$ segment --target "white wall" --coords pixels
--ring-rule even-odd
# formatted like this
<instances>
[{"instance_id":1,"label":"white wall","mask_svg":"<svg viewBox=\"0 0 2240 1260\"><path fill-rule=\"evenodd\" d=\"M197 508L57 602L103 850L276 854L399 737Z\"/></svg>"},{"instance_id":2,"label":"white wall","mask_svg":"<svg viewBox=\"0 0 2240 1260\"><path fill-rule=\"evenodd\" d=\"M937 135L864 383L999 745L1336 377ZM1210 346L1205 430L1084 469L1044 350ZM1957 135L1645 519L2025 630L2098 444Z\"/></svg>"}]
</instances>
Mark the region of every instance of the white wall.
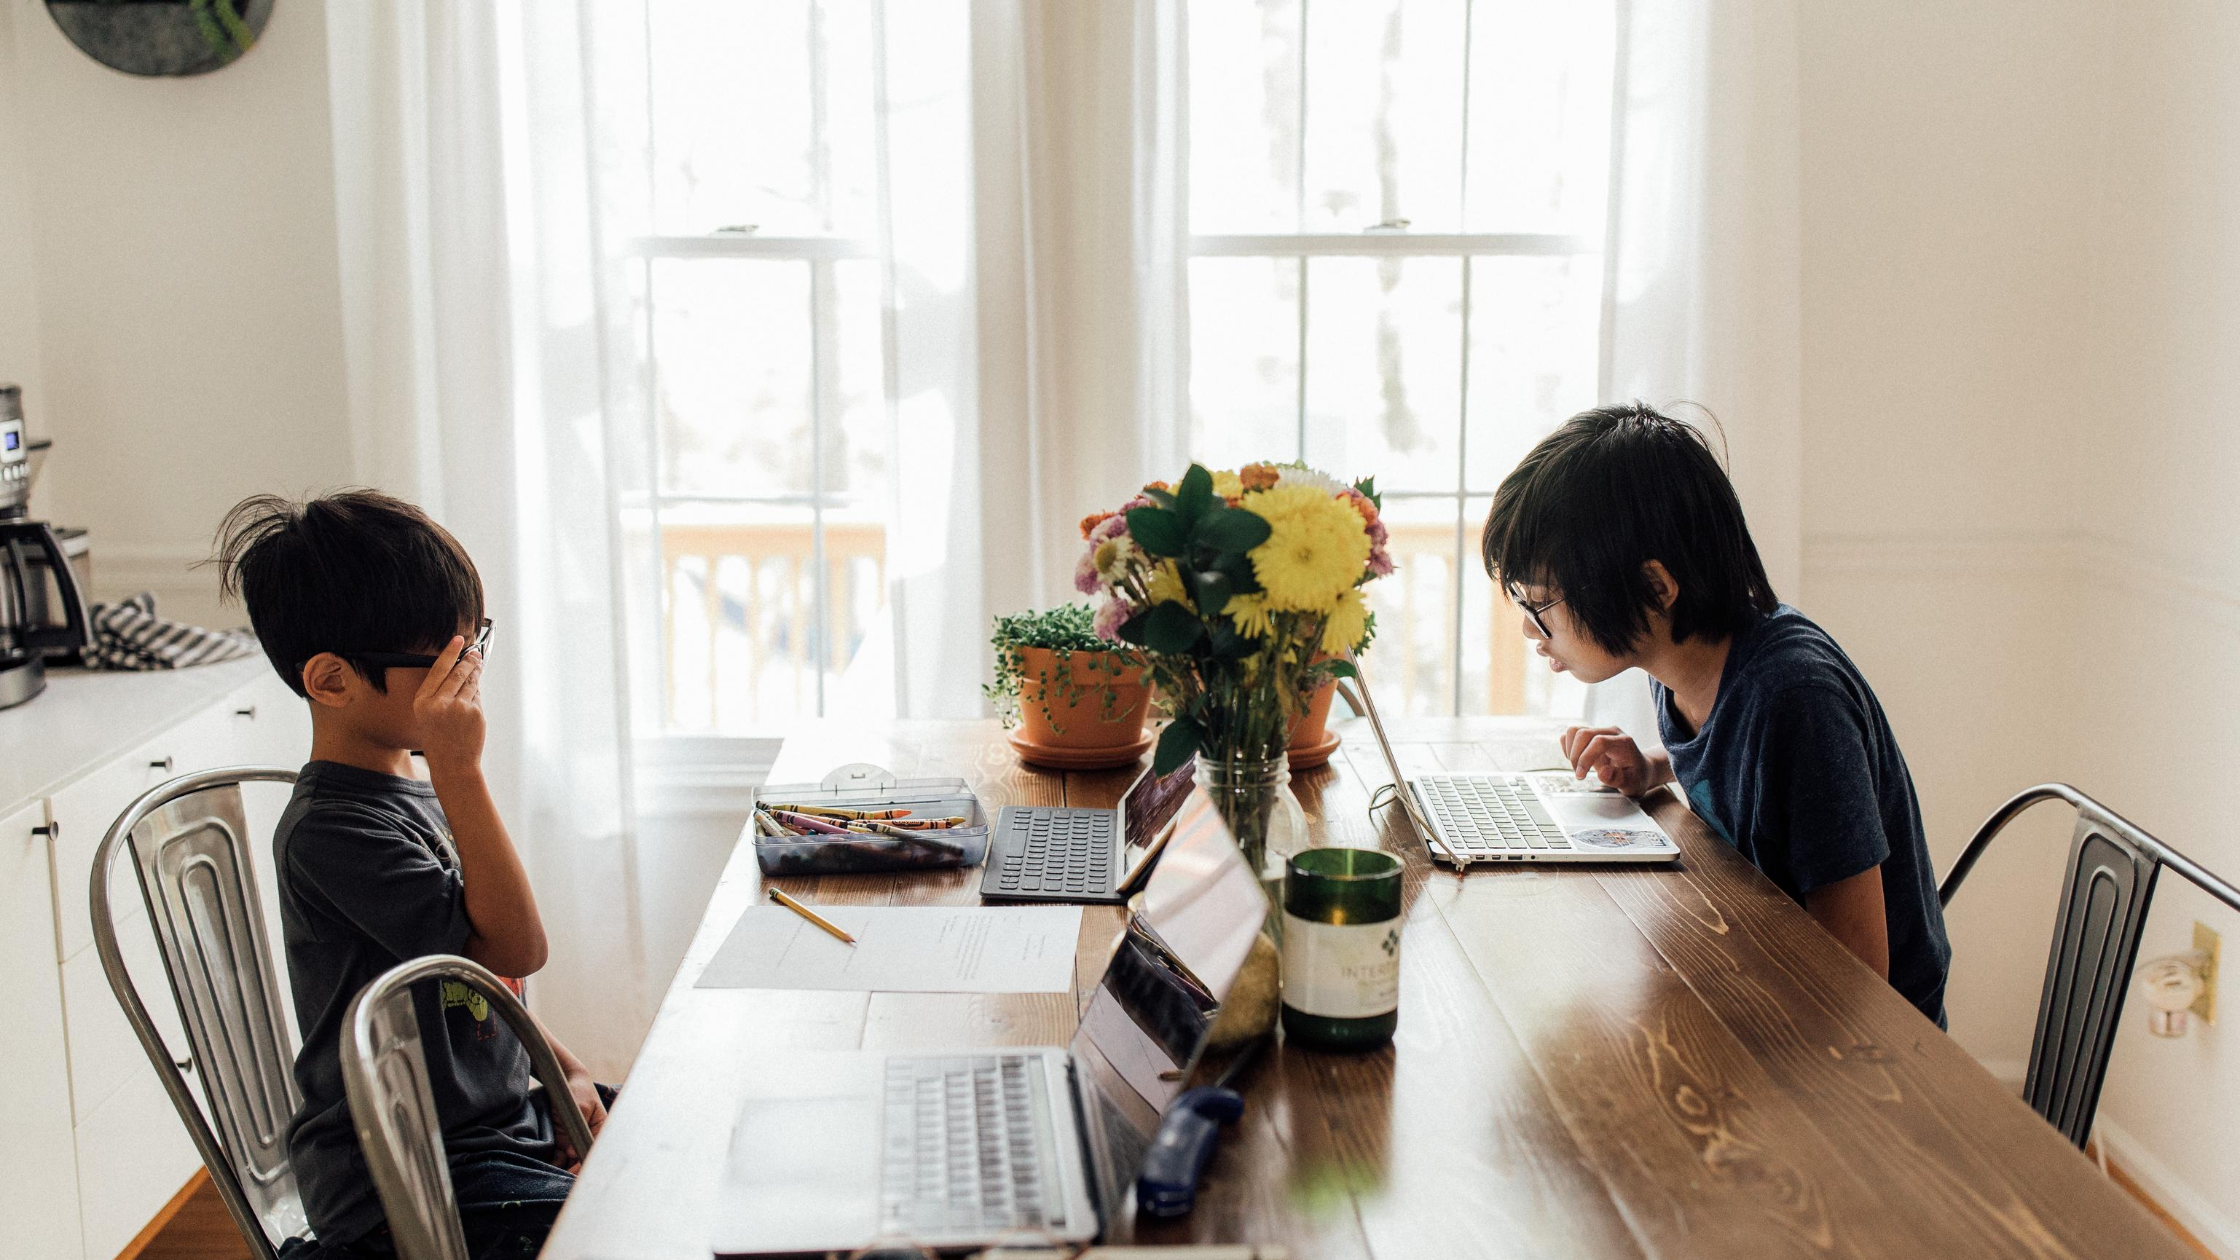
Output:
<instances>
[{"instance_id":1,"label":"white wall","mask_svg":"<svg viewBox=\"0 0 2240 1260\"><path fill-rule=\"evenodd\" d=\"M192 572L225 509L250 492L318 489L350 480L323 6L280 4L258 47L226 70L186 79L138 79L99 66L66 41L37 0L6 0L13 35L0 74L0 320L0 379L24 378L33 430L56 440L40 491L42 513L93 530L97 595L154 587L164 610L199 619L217 618L212 571Z\"/></svg>"},{"instance_id":2,"label":"white wall","mask_svg":"<svg viewBox=\"0 0 2240 1260\"><path fill-rule=\"evenodd\" d=\"M2072 781L2231 878L2240 863L2222 779L2240 754L2240 504L2240 424L2222 405L2240 393L2240 10L2224 3L2159 4L1807 0L1801 23L1806 571L1801 601L1851 649L1888 706L1917 780L1940 871L1999 799L2043 778ZM2184 1224L2226 1254L2240 1256L2240 1169L2224 1157L2240 1124L2240 1051L2230 1020L2173 1043L2146 1037L2135 1001L2121 1030L2100 1114L2102 1138ZM1953 905L1952 1032L1993 1070L2019 1080L2027 1055L2069 826L2051 806L2004 835ZM2186 947L2195 917L2240 940L2240 920L2171 876L2161 882L2142 957Z\"/></svg>"},{"instance_id":3,"label":"white wall","mask_svg":"<svg viewBox=\"0 0 2240 1260\"><path fill-rule=\"evenodd\" d=\"M2240 7L2218 0L2123 7L2101 30L2109 90L2098 155L2101 176L2090 225L2090 351L2095 376L2070 475L2079 595L2092 602L2077 624L2072 772L2120 811L2229 880L2240 881L2240 828L2234 827L2227 783L2240 758L2240 501L2233 484L2240 463L2240 169ZM2100 1116L2117 1157L2151 1160L2175 1190L2168 1205L2226 1255L2240 1256L2240 1167L2229 1158L2240 1123L2240 973L2227 967L2222 1024L2174 1042L2148 1037L2136 1012L2119 1035ZM2188 947L2195 918L2222 932L2240 958L2240 917L2167 873L2160 881L2142 958Z\"/></svg>"},{"instance_id":4,"label":"white wall","mask_svg":"<svg viewBox=\"0 0 2240 1260\"><path fill-rule=\"evenodd\" d=\"M1976 825L2008 794L2058 774L2066 696L2048 683L2068 645L2067 514L2071 433L2083 413L2080 315L2095 126L2095 8L2088 4L1902 2L1871 4L1807 3L1800 18L1806 574L1800 600L1855 656L1886 705L1918 785L1938 870L1948 869ZM1956 957L1947 1003L1954 1034L1984 1060L2026 1060L2065 829L2050 818L2027 820L1982 862L1948 920Z\"/></svg>"}]
</instances>

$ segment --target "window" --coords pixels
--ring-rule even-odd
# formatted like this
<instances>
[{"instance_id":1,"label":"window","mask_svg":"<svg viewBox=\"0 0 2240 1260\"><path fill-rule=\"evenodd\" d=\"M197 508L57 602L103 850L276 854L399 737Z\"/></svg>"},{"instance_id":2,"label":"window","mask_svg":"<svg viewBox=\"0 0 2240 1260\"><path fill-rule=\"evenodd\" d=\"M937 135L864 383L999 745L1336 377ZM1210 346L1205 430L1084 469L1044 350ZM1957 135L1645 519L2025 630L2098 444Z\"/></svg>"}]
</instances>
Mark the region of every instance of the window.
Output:
<instances>
[{"instance_id":1,"label":"window","mask_svg":"<svg viewBox=\"0 0 2240 1260\"><path fill-rule=\"evenodd\" d=\"M1345 477L1376 475L1401 572L1370 587L1380 633L1367 661L1388 707L1415 714L1576 712L1580 689L1571 679L1530 668L1517 616L1482 577L1476 536L1500 477L1553 425L1596 402L1614 37L1614 5L1442 0L1227 0L1189 4L1190 452L1218 467L1264 458L1300 459Z\"/></svg>"},{"instance_id":2,"label":"window","mask_svg":"<svg viewBox=\"0 0 2240 1260\"><path fill-rule=\"evenodd\" d=\"M843 673L885 613L886 491L892 466L887 387L888 272L882 253L882 139L876 122L880 7L872 3L732 3L728 0L652 0L646 29L652 234L638 241L648 347L654 504L663 594L663 715L668 729L769 733L837 707Z\"/></svg>"}]
</instances>

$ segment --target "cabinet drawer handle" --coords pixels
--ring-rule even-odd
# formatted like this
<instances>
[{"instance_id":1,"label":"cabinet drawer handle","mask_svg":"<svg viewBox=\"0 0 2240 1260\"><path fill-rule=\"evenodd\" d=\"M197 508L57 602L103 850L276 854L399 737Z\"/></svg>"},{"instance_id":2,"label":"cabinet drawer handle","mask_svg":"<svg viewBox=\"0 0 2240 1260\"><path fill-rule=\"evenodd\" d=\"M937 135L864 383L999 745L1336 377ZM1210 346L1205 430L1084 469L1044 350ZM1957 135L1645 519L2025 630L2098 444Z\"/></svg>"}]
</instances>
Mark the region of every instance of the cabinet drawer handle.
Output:
<instances>
[{"instance_id":1,"label":"cabinet drawer handle","mask_svg":"<svg viewBox=\"0 0 2240 1260\"><path fill-rule=\"evenodd\" d=\"M236 710L236 716L254 720L258 711L254 704Z\"/></svg>"},{"instance_id":2,"label":"cabinet drawer handle","mask_svg":"<svg viewBox=\"0 0 2240 1260\"><path fill-rule=\"evenodd\" d=\"M32 828L32 835L47 838L51 840L59 840L61 828L59 822Z\"/></svg>"},{"instance_id":3,"label":"cabinet drawer handle","mask_svg":"<svg viewBox=\"0 0 2240 1260\"><path fill-rule=\"evenodd\" d=\"M158 760L154 760L149 763L149 768L169 772L173 769L174 760L170 755Z\"/></svg>"}]
</instances>

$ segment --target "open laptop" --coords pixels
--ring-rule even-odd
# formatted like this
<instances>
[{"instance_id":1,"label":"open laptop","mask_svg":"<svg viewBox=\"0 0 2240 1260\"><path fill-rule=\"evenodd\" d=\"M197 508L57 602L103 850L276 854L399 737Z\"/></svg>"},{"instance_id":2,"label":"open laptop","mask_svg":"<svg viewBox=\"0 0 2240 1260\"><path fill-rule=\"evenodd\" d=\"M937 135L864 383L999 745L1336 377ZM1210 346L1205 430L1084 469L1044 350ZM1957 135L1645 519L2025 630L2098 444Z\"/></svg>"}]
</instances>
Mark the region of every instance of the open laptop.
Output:
<instances>
[{"instance_id":1,"label":"open laptop","mask_svg":"<svg viewBox=\"0 0 2240 1260\"><path fill-rule=\"evenodd\" d=\"M1132 783L1116 809L1006 805L1000 812L991 837L981 885L982 900L1103 904L1120 904L1140 886L1158 856L1156 848L1161 828L1173 817L1192 787L1192 770L1186 765L1160 777L1147 767Z\"/></svg>"},{"instance_id":2,"label":"open laptop","mask_svg":"<svg viewBox=\"0 0 2240 1260\"><path fill-rule=\"evenodd\" d=\"M1364 676L1355 679L1373 732L1392 776L1393 792L1417 836L1425 841L1434 860L1464 868L1475 862L1661 862L1679 858L1679 848L1633 800L1593 779L1578 780L1568 771L1512 773L1437 772L1408 776L1401 771Z\"/></svg>"},{"instance_id":3,"label":"open laptop","mask_svg":"<svg viewBox=\"0 0 2240 1260\"><path fill-rule=\"evenodd\" d=\"M1093 1241L1124 1204L1166 1105L1184 1089L1203 1051L1208 1031L1265 918L1265 898L1206 794L1194 791L1179 811L1170 840L1091 997L1070 1047L979 1048L946 1053L790 1052L755 1056L737 1117L712 1248L719 1255L846 1251L883 1237L938 1249L978 1247L1010 1234L1073 1244Z\"/></svg>"}]
</instances>

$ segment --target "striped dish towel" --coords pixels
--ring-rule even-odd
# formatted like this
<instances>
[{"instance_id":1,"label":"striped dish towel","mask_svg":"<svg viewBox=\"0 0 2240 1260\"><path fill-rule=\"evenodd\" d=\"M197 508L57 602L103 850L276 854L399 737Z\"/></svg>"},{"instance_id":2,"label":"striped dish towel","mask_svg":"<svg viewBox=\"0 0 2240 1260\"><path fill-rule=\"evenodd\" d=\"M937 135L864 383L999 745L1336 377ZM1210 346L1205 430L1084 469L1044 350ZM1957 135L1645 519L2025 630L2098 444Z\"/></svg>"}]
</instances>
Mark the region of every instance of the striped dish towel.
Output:
<instances>
[{"instance_id":1,"label":"striped dish towel","mask_svg":"<svg viewBox=\"0 0 2240 1260\"><path fill-rule=\"evenodd\" d=\"M146 591L113 604L96 604L91 608L95 645L81 654L86 668L145 671L187 667L250 656L259 651L258 641L249 630L210 630L156 616L154 594Z\"/></svg>"}]
</instances>

